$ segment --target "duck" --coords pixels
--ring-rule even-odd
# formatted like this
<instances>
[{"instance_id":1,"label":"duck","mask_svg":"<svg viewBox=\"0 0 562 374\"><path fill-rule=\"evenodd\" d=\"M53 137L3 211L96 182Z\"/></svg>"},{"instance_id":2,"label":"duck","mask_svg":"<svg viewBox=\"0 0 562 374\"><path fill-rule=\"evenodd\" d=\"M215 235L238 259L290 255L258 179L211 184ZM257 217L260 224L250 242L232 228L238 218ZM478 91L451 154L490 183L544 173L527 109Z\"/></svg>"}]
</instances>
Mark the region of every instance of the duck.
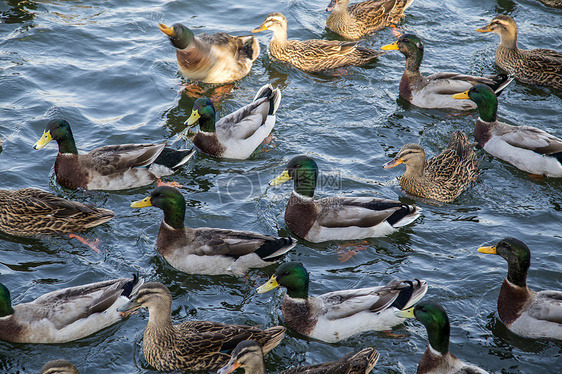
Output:
<instances>
[{"instance_id":1,"label":"duck","mask_svg":"<svg viewBox=\"0 0 562 374\"><path fill-rule=\"evenodd\" d=\"M491 32L500 35L500 43L497 48L495 54L495 61L496 65L505 71L514 75L515 79L523 83L548 86L562 91L562 53L549 49L542 48L529 50L519 49L517 45L517 26L515 22L511 17L504 15L498 15L486 26L475 30L482 33Z\"/></svg>"},{"instance_id":2,"label":"duck","mask_svg":"<svg viewBox=\"0 0 562 374\"><path fill-rule=\"evenodd\" d=\"M399 22L404 15L404 11L412 4L414 0L368 0L349 6L350 0L331 0L326 9L327 12L331 12L326 21L327 27L334 32L347 39L354 40L360 39L365 37L372 33L392 24Z\"/></svg>"},{"instance_id":3,"label":"duck","mask_svg":"<svg viewBox=\"0 0 562 374\"><path fill-rule=\"evenodd\" d=\"M508 265L507 275L502 284L498 298L497 307L498 314L501 320L510 331L520 336L531 338L538 338L562 340L562 291L554 290L533 291L527 287L527 275L531 260L531 254L527 245L522 241L512 237L508 237L499 241L496 245L479 247L477 251L481 253L498 255L507 261Z\"/></svg>"},{"instance_id":4,"label":"duck","mask_svg":"<svg viewBox=\"0 0 562 374\"><path fill-rule=\"evenodd\" d=\"M176 56L179 69L182 75L188 79L213 84L222 84L235 82L243 78L249 73L254 62L260 54L260 48L258 40L252 35L246 36L233 36L223 32L212 34L203 33L196 35L187 27L180 23L175 23L170 27L160 22L158 27L169 39L171 43L176 49Z\"/></svg>"},{"instance_id":5,"label":"duck","mask_svg":"<svg viewBox=\"0 0 562 374\"><path fill-rule=\"evenodd\" d=\"M253 101L253 102L224 117L217 122L215 121L216 115L213 103L209 98L200 98L195 101L191 115L185 123L188 127L199 123L200 130L193 139L194 145L202 152L210 156L218 158L247 159L272 131L276 118L276 112L281 102L281 92L268 84L260 88Z\"/></svg>"},{"instance_id":6,"label":"duck","mask_svg":"<svg viewBox=\"0 0 562 374\"><path fill-rule=\"evenodd\" d=\"M455 73L443 72L435 73L426 77L422 76L419 69L423 58L424 46L420 38L413 34L403 34L396 42L380 47L384 50L399 50L406 58L406 66L399 85L399 95L408 102L420 108L439 109L474 110L478 106L469 100L460 101L451 99L452 94L470 89L474 85L480 83L489 85L499 94L514 78L505 74L493 75L486 77L473 76Z\"/></svg>"},{"instance_id":7,"label":"duck","mask_svg":"<svg viewBox=\"0 0 562 374\"><path fill-rule=\"evenodd\" d=\"M478 105L479 115L475 125L474 136L479 145L488 153L509 163L521 170L535 175L553 177L562 177L562 140L540 129L529 126L513 126L497 120L497 110L498 104L496 95L489 87L479 84L467 91L452 96L456 99L464 99L469 98Z\"/></svg>"},{"instance_id":8,"label":"duck","mask_svg":"<svg viewBox=\"0 0 562 374\"><path fill-rule=\"evenodd\" d=\"M46 146L51 140L55 140L58 144L59 151L55 162L55 174L57 182L65 188L74 189L82 188L88 190L120 190L140 187L153 183L163 176L172 174L192 157L196 150L176 150L166 147L167 143L149 144L129 144L105 146L97 148L86 154L79 154L73 136L70 124L65 119L53 119L48 122L43 134L33 147L35 149L40 149Z\"/></svg>"},{"instance_id":9,"label":"duck","mask_svg":"<svg viewBox=\"0 0 562 374\"><path fill-rule=\"evenodd\" d=\"M147 362L159 371L170 371L174 370L183 371L216 371L228 362L232 352L240 341L248 339L256 340L266 354L278 345L284 336L286 329L280 325L263 330L256 326L230 324L208 321L188 321L178 324L173 324L171 315L172 307L172 295L166 286L157 282L147 282L133 295L130 301L119 309L122 313L129 314L142 308L148 309L149 319L144 332L142 351Z\"/></svg>"},{"instance_id":10,"label":"duck","mask_svg":"<svg viewBox=\"0 0 562 374\"><path fill-rule=\"evenodd\" d=\"M428 336L429 344L418 365L417 374L439 373L444 374L448 373L453 374L462 373L485 374L488 372L476 366L465 363L449 352L450 324L448 316L444 308L438 303L427 301L423 301L409 308L395 312L396 315L402 318L412 318L417 320L425 326Z\"/></svg>"},{"instance_id":11,"label":"duck","mask_svg":"<svg viewBox=\"0 0 562 374\"><path fill-rule=\"evenodd\" d=\"M309 275L302 263L292 261L281 264L270 279L257 289L257 293L264 293L281 286L286 288L287 292L282 301L282 314L286 325L298 333L325 342L334 343L365 331L379 331L386 330L403 322L403 318L395 316L394 312L411 306L418 302L427 292L427 282L416 279L412 281L393 279L386 285L373 287L333 291L315 297L308 295L309 285Z\"/></svg>"},{"instance_id":12,"label":"duck","mask_svg":"<svg viewBox=\"0 0 562 374\"><path fill-rule=\"evenodd\" d=\"M467 136L461 131L456 131L450 135L448 146L438 155L426 161L424 149L418 144L412 143L404 145L393 159L382 166L386 169L402 164L406 164L406 172L400 177L400 186L409 194L446 203L452 202L457 197L469 186L470 182L476 180L478 168L478 161L473 149L474 144L469 143Z\"/></svg>"},{"instance_id":13,"label":"duck","mask_svg":"<svg viewBox=\"0 0 562 374\"><path fill-rule=\"evenodd\" d=\"M0 189L0 231L14 236L25 237L44 235L62 234L80 232L102 224L114 218L114 212L108 209L100 208L65 199L35 188L23 188L16 190L6 190Z\"/></svg>"},{"instance_id":14,"label":"duck","mask_svg":"<svg viewBox=\"0 0 562 374\"><path fill-rule=\"evenodd\" d=\"M290 237L275 237L247 231L239 231L224 229L203 227L199 228L191 228L184 226L186 202L183 196L176 188L169 186L160 186L153 190L145 199L131 203L132 208L141 208L153 206L161 209L164 213L164 218L161 224L156 245L158 251L173 268L189 274L220 275L243 275L251 268L261 268L272 264L286 255L297 243L295 239Z\"/></svg>"},{"instance_id":15,"label":"duck","mask_svg":"<svg viewBox=\"0 0 562 374\"><path fill-rule=\"evenodd\" d=\"M346 355L338 360L309 366L294 367L278 372L280 374L330 373L347 374L368 374L376 364L379 358L379 353L375 348L369 347L363 349L356 354L350 353ZM253 340L245 340L237 344L228 363L219 370L216 374L228 374L240 367L244 369L245 374L266 374L263 351L258 343Z\"/></svg>"},{"instance_id":16,"label":"duck","mask_svg":"<svg viewBox=\"0 0 562 374\"><path fill-rule=\"evenodd\" d=\"M311 242L316 243L334 240L351 240L385 236L413 222L421 213L421 208L411 205L403 204L398 201L371 197L331 197L315 200L314 196L318 175L318 167L314 159L305 155L299 155L289 161L284 172L269 182L272 187L294 179L294 188L286 207L284 218L287 227L298 237Z\"/></svg>"},{"instance_id":17,"label":"duck","mask_svg":"<svg viewBox=\"0 0 562 374\"><path fill-rule=\"evenodd\" d=\"M306 40L302 41L298 40L287 40L287 18L282 14L277 12L269 14L261 26L251 31L254 33L269 30L273 31L273 36L269 44L269 50L272 56L278 60L289 63L296 68L306 72L319 72L351 65L358 66L366 64L373 61L384 53L360 46L356 42L344 41L333 41L314 39Z\"/></svg>"},{"instance_id":18,"label":"duck","mask_svg":"<svg viewBox=\"0 0 562 374\"><path fill-rule=\"evenodd\" d=\"M66 360L60 359L52 360L44 364L41 369L40 374L80 374L78 370L75 365L70 362Z\"/></svg>"},{"instance_id":19,"label":"duck","mask_svg":"<svg viewBox=\"0 0 562 374\"><path fill-rule=\"evenodd\" d=\"M64 343L77 340L95 333L122 320L123 316L116 309L126 304L130 295L140 287L144 282L143 278L134 275L132 279L128 278L116 279L65 288L47 293L30 302L17 304L12 306L10 292L4 284L0 283L0 340L18 343L30 343L41 344Z\"/></svg>"}]
</instances>

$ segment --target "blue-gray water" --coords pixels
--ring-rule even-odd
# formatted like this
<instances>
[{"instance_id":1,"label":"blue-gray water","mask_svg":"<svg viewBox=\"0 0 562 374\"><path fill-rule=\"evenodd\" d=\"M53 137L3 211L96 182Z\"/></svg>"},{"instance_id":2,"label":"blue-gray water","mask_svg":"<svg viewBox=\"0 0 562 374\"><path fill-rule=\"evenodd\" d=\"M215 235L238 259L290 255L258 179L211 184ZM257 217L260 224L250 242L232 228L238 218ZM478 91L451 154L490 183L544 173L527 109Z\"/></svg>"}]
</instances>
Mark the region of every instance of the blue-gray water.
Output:
<instances>
[{"instance_id":1,"label":"blue-gray water","mask_svg":"<svg viewBox=\"0 0 562 374\"><path fill-rule=\"evenodd\" d=\"M29 301L44 293L59 288L139 273L149 280L164 282L173 291L173 320L199 319L270 326L283 323L279 309L282 291L258 295L254 288L266 280L276 267L250 271L246 278L186 275L174 270L155 252L155 241L162 215L158 209L133 210L128 204L149 194L153 186L118 192L76 192L63 189L54 182L55 143L39 151L31 149L49 119L62 116L70 122L80 150L84 152L102 145L169 140L176 147L191 145L178 137L195 99L181 93L186 82L178 73L174 49L156 24L182 22L200 32L227 32L242 36L261 23L269 12L280 11L289 19L289 37L302 39L335 37L324 30L327 1L212 1L39 1L1 1L0 37L0 188L38 187L62 196L115 210L115 219L84 234L88 238L102 238L103 256L74 241L59 237L48 240L18 239L0 234L0 280L11 290L14 303ZM263 148L246 161L218 161L198 154L172 179L184 185L187 204L186 225L252 230L268 234L288 234L282 218L290 187L270 188L265 185L293 155L305 153L316 158L324 176L340 182L318 191L318 197L331 195L380 196L414 202L402 195L396 180L403 168L384 170L381 166L406 143L420 142L430 157L441 151L451 132L460 128L471 136L477 113L418 109L398 100L398 83L404 69L404 58L399 52L389 53L369 68L349 68L331 75L309 75L270 60L265 51L271 35L267 32L258 34L263 50L251 71L216 106L221 116L249 102L259 87L269 82L281 88L283 97L274 132L274 147ZM342 243L312 244L301 241L287 259L302 261L312 274L311 294L337 289L381 285L394 277L426 279L430 285L426 298L443 304L451 318L451 352L492 372L517 373L558 372L562 364L560 343L519 338L506 331L495 312L497 295L508 266L502 258L476 253L477 246L493 244L505 236L514 236L528 243L533 255L528 281L532 289L561 289L561 180L539 181L478 149L479 179L452 204L434 206L418 202L424 210L422 219L388 237L366 240L365 249L343 264L336 257ZM560 35L562 12L532 0L449 0L415 0L400 28L418 34L426 44L422 73L449 71L483 75L496 72L492 57L499 37L475 32L497 14L510 14L519 25L519 46L527 48L547 47L562 50ZM69 358L84 373L152 373L140 349L148 314L142 313L80 341L59 345L25 345L0 342L0 373L35 373L48 359ZM265 358L271 372L293 365L329 361L365 346L375 346L382 354L375 373L413 373L427 343L425 329L414 320L392 330L404 337L389 337L382 333L365 333L334 345L305 340L289 331L284 341ZM510 123L534 125L561 137L562 94L514 82L500 98L499 119ZM388 28L369 37L362 44L376 48L396 40Z\"/></svg>"}]
</instances>

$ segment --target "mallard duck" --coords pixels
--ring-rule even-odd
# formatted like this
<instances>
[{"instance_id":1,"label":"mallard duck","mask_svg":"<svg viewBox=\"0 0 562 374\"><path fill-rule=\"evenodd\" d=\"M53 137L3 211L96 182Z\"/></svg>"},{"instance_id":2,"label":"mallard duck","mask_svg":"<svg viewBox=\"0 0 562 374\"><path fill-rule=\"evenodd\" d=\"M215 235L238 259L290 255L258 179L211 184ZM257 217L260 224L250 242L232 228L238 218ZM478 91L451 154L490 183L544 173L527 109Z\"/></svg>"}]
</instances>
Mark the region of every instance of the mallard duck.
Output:
<instances>
[{"instance_id":1,"label":"mallard duck","mask_svg":"<svg viewBox=\"0 0 562 374\"><path fill-rule=\"evenodd\" d=\"M449 352L450 323L446 312L442 306L436 303L427 301L423 301L408 309L395 312L396 315L403 318L413 318L418 320L426 327L428 336L429 344L418 365L417 374L442 373L458 374L462 373L483 374L487 373L486 371L473 365L466 364Z\"/></svg>"},{"instance_id":2,"label":"mallard duck","mask_svg":"<svg viewBox=\"0 0 562 374\"><path fill-rule=\"evenodd\" d=\"M520 240L509 237L498 242L495 246L478 248L478 252L489 254L497 254L506 260L508 264L508 270L507 275L503 282L498 299L497 306L499 317L509 330L520 336L535 338L545 338L562 340L562 291L546 290L535 292L527 288L527 273L530 266L531 256L529 248Z\"/></svg>"},{"instance_id":3,"label":"mallard duck","mask_svg":"<svg viewBox=\"0 0 562 374\"><path fill-rule=\"evenodd\" d=\"M500 43L497 48L495 54L495 62L502 69L514 75L516 79L524 83L548 86L558 89L562 89L562 53L549 49L542 48L530 50L522 50L517 47L517 27L515 22L511 17L503 15L498 15L485 27L477 29L478 32L492 32L500 35Z\"/></svg>"},{"instance_id":4,"label":"mallard duck","mask_svg":"<svg viewBox=\"0 0 562 374\"><path fill-rule=\"evenodd\" d=\"M326 21L327 26L334 32L345 38L354 40L362 38L371 33L391 24L399 22L404 15L404 11L409 7L414 0L368 0L349 6L350 0L331 0L326 9L328 12L332 11Z\"/></svg>"},{"instance_id":5,"label":"mallard duck","mask_svg":"<svg viewBox=\"0 0 562 374\"><path fill-rule=\"evenodd\" d=\"M108 221L114 217L114 213L110 209L96 208L91 205L86 205L82 203L61 198L44 191L32 188L25 188L17 190L0 190L0 230L11 235L23 237L80 232Z\"/></svg>"},{"instance_id":6,"label":"mallard duck","mask_svg":"<svg viewBox=\"0 0 562 374\"><path fill-rule=\"evenodd\" d=\"M333 240L350 240L384 236L414 221L421 214L421 209L415 206L403 204L398 201L369 197L328 197L318 200L313 200L318 176L318 168L316 162L308 156L300 155L290 160L284 172L268 183L273 186L294 179L294 188L286 207L285 214L285 222L294 234L301 238L315 243Z\"/></svg>"},{"instance_id":7,"label":"mallard duck","mask_svg":"<svg viewBox=\"0 0 562 374\"><path fill-rule=\"evenodd\" d=\"M171 314L172 308L172 296L168 289L161 283L151 282L143 285L136 294L132 296L130 302L118 309L122 312L129 314L141 308L147 308L149 312L149 320L144 332L143 345L143 353L147 362L159 371L184 370L195 371L200 370L215 371L226 364L229 360L232 352L240 341L248 339L256 340L260 345L265 353L277 346L285 334L285 327L277 326L263 330L258 327L242 325L229 324L207 321L187 321L176 325L172 324Z\"/></svg>"},{"instance_id":8,"label":"mallard duck","mask_svg":"<svg viewBox=\"0 0 562 374\"><path fill-rule=\"evenodd\" d=\"M412 281L394 279L384 286L335 291L327 293L314 297L308 295L309 283L309 277L308 273L302 264L297 262L288 262L280 265L269 281L257 289L257 293L263 293L282 286L288 290L282 301L282 312L285 322L290 328L303 335L327 342L336 342L365 331L376 331L387 330L396 325L402 323L405 319L394 316L394 312L412 306L424 296L427 290L427 283L416 279Z\"/></svg>"},{"instance_id":9,"label":"mallard duck","mask_svg":"<svg viewBox=\"0 0 562 374\"><path fill-rule=\"evenodd\" d=\"M551 7L555 7L562 8L562 0L538 0L540 1L544 4Z\"/></svg>"},{"instance_id":10,"label":"mallard duck","mask_svg":"<svg viewBox=\"0 0 562 374\"><path fill-rule=\"evenodd\" d=\"M276 374L334 373L341 374L368 374L376 364L379 358L379 352L374 348L370 347L362 350L356 354L350 353L346 355L338 360L309 366L295 367L280 371ZM227 374L232 373L237 368L242 367L246 374L266 374L263 352L259 344L252 340L244 340L238 344L232 353L232 357L226 365L219 370L217 374Z\"/></svg>"},{"instance_id":11,"label":"mallard duck","mask_svg":"<svg viewBox=\"0 0 562 374\"><path fill-rule=\"evenodd\" d=\"M11 302L10 293L6 286L0 283L0 340L21 343L63 343L80 339L99 331L121 320L122 316L116 310L128 301L128 296L142 285L143 279L134 275L133 279L117 279L66 288L44 294L33 301L12 306Z\"/></svg>"},{"instance_id":12,"label":"mallard duck","mask_svg":"<svg viewBox=\"0 0 562 374\"><path fill-rule=\"evenodd\" d=\"M476 155L472 149L473 144L469 143L465 133L458 131L451 134L448 146L444 151L426 162L424 149L418 144L405 144L393 159L382 166L386 169L394 167L402 163L406 165L406 172L400 177L400 186L410 194L447 203L453 201L472 181L476 179L478 162Z\"/></svg>"},{"instance_id":13,"label":"mallard duck","mask_svg":"<svg viewBox=\"0 0 562 374\"><path fill-rule=\"evenodd\" d=\"M270 133L274 126L276 117L275 113L280 104L281 96L279 89L274 90L272 86L268 84L260 89L256 95L253 102L224 117L215 123L216 114L214 106L211 100L207 98L200 98L195 101L191 115L185 123L190 127L199 122L200 130L193 139L193 144L204 153L217 158L223 158L244 159L248 158Z\"/></svg>"},{"instance_id":14,"label":"mallard duck","mask_svg":"<svg viewBox=\"0 0 562 374\"><path fill-rule=\"evenodd\" d=\"M156 245L159 252L168 262L172 267L189 274L198 274L215 275L219 274L242 275L250 268L263 267L270 265L282 257L296 245L296 240L289 237L274 237L246 231L238 231L214 228L191 228L184 226L185 210L185 200L183 196L177 189L167 186L160 186L153 191L149 197L131 204L135 208L154 206L163 210L164 218L161 224Z\"/></svg>"},{"instance_id":15,"label":"mallard duck","mask_svg":"<svg viewBox=\"0 0 562 374\"><path fill-rule=\"evenodd\" d=\"M497 121L497 97L491 89L484 85L477 85L467 91L454 95L455 99L464 99L469 98L478 105L479 117L476 122L474 133L475 139L486 152L511 164L519 169L532 174L553 177L562 177L562 139L556 137L535 127L525 126L513 126Z\"/></svg>"},{"instance_id":16,"label":"mallard duck","mask_svg":"<svg viewBox=\"0 0 562 374\"><path fill-rule=\"evenodd\" d=\"M510 83L513 78L507 75L503 74L484 77L472 76L454 73L442 72L433 74L427 77L422 76L419 70L423 58L424 46L418 36L411 34L404 34L394 43L380 47L384 50L398 50L406 56L406 66L399 85L399 93L402 98L414 105L423 108L450 108L460 110L471 110L476 108L475 104L469 100L459 101L451 99L452 94L470 89L474 85L478 83L487 84L499 93Z\"/></svg>"},{"instance_id":17,"label":"mallard duck","mask_svg":"<svg viewBox=\"0 0 562 374\"><path fill-rule=\"evenodd\" d=\"M41 369L40 374L80 374L78 370L75 365L70 362L66 360L60 359L56 359L58 360L53 360L46 363Z\"/></svg>"},{"instance_id":18,"label":"mallard duck","mask_svg":"<svg viewBox=\"0 0 562 374\"><path fill-rule=\"evenodd\" d=\"M55 173L57 181L61 186L72 189L82 188L90 190L118 190L138 187L150 184L162 176L173 174L177 169L188 161L195 151L191 150L174 150L166 147L166 143L152 144L131 144L104 146L93 150L86 154L78 154L78 153L69 123L62 119L52 119L47 125L42 136L33 147L40 150L53 139L58 143L59 151L55 163Z\"/></svg>"},{"instance_id":19,"label":"mallard duck","mask_svg":"<svg viewBox=\"0 0 562 374\"><path fill-rule=\"evenodd\" d=\"M191 30L180 23L176 23L169 27L161 23L158 26L161 31L168 36L173 46L177 49L176 54L179 70L186 78L207 83L227 83L239 80L248 74L254 61L259 55L260 49L258 40L253 35L237 37L221 32L211 35L202 33L195 36Z\"/></svg>"},{"instance_id":20,"label":"mallard duck","mask_svg":"<svg viewBox=\"0 0 562 374\"><path fill-rule=\"evenodd\" d=\"M280 13L271 13L267 17L263 24L252 31L253 33L270 30L274 33L269 45L269 50L272 56L279 60L292 64L296 68L306 72L317 72L352 65L363 65L374 60L383 53L364 47L358 46L356 42L333 41L313 39L304 41L294 40L287 40L287 21L284 15Z\"/></svg>"}]
</instances>

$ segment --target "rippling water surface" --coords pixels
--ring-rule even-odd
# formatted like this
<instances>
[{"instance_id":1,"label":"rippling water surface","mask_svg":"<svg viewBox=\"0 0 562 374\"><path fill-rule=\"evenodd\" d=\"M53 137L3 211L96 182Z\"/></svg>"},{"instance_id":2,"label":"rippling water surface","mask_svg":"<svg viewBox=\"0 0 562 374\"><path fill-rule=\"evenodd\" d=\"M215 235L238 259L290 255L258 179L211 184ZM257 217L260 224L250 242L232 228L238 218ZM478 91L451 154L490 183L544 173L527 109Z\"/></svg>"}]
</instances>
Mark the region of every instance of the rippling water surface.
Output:
<instances>
[{"instance_id":1,"label":"rippling water surface","mask_svg":"<svg viewBox=\"0 0 562 374\"><path fill-rule=\"evenodd\" d=\"M74 241L59 237L50 240L20 239L0 234L0 280L11 290L14 303L29 301L50 290L139 273L149 280L164 282L174 294L173 320L199 319L270 326L283 323L279 309L282 291L256 295L255 290L276 268L253 270L244 278L221 276L190 276L174 270L154 250L162 213L157 209L133 210L128 204L149 194L153 186L118 192L84 192L62 189L54 180L55 143L38 152L31 149L50 118L63 117L70 122L80 152L108 144L167 141L178 147L192 144L179 134L195 100L183 91L187 81L178 74L174 49L156 24L182 22L200 32L227 32L242 36L261 23L269 12L280 11L288 17L290 38L336 38L324 28L328 1L200 1L41 1L5 1L0 4L0 188L37 187L62 196L114 209L117 218L84 234L88 238L102 238L102 256ZM184 185L187 204L186 225L253 230L268 234L289 234L282 217L290 188L270 188L265 185L293 155L304 153L315 156L323 175L339 182L319 191L318 195L382 196L412 203L399 189L397 178L403 170L381 168L405 143L420 142L431 157L446 146L449 133L460 128L471 136L477 113L418 109L398 98L398 83L405 64L401 53L389 53L367 68L350 68L327 75L303 73L272 60L265 51L271 35L266 32L257 34L263 49L250 74L235 85L216 106L222 116L249 102L259 87L269 82L281 88L283 97L271 146L266 147L245 161L218 161L199 154L172 179ZM493 244L507 235L526 241L534 255L528 279L533 289L561 289L561 180L537 180L480 150L476 151L480 164L479 179L453 203L439 206L416 202L424 211L422 219L388 237L350 243L366 247L344 264L336 259L342 243L312 244L301 241L287 259L302 261L311 273L311 294L337 289L382 285L394 277L426 279L431 286L426 298L443 304L451 319L451 352L492 372L513 373L557 372L562 365L561 343L523 339L508 332L495 313L497 295L508 266L502 258L477 254L477 246ZM510 14L519 25L519 46L527 48L548 47L561 50L562 11L546 7L534 0L451 0L415 0L400 27L421 37L426 47L422 72L451 71L482 75L498 71L492 60L498 36L474 32L497 14ZM0 342L0 373L37 373L44 362L56 358L69 358L85 373L153 373L141 354L142 333L149 315L143 312L90 337L62 345L29 345ZM364 346L375 346L382 355L374 372L413 373L427 344L424 326L413 320L392 330L399 337L390 337L382 333L365 333L337 344L309 341L292 332L265 359L271 373L291 365L329 361ZM561 137L561 92L515 83L500 97L499 118L509 123L534 125ZM387 28L367 38L362 44L376 48L396 40Z\"/></svg>"}]
</instances>

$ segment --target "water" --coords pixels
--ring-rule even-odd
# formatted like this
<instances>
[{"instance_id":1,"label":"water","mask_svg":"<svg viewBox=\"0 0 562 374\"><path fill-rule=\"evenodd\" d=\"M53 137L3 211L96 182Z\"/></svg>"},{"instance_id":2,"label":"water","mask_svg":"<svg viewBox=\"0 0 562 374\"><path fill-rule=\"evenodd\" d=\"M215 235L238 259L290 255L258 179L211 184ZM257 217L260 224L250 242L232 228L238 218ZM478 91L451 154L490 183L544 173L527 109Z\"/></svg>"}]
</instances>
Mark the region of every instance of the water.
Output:
<instances>
[{"instance_id":1,"label":"water","mask_svg":"<svg viewBox=\"0 0 562 374\"><path fill-rule=\"evenodd\" d=\"M279 309L282 292L257 295L254 288L269 277L276 267L250 271L247 278L192 276L175 271L155 252L155 241L162 216L158 209L131 210L128 204L149 194L153 186L118 192L80 192L65 190L54 181L55 144L38 151L31 149L50 118L65 117L70 123L81 152L106 144L168 141L179 147L191 144L178 136L195 100L181 92L186 82L178 73L173 48L156 24L182 22L202 32L226 31L239 36L260 25L269 12L282 11L289 20L289 38L335 38L324 29L327 0L255 2L203 1L49 1L1 2L0 90L0 188L37 187L58 195L114 209L117 218L84 234L88 238L102 238L102 256L74 241L58 237L51 240L19 239L0 234L0 280L11 290L14 303L29 301L48 291L89 282L126 276L137 271L148 280L164 282L174 294L173 320L201 319L268 326L283 323ZM249 102L259 87L268 82L281 88L283 97L274 134L274 147L267 147L245 161L219 161L198 154L172 179L184 185L187 204L186 225L252 230L268 234L288 234L282 217L290 189L265 186L293 155L305 153L315 157L324 176L340 182L319 191L318 196L343 195L388 197L414 203L400 192L396 177L404 170L381 168L405 143L420 142L431 157L445 147L450 132L461 129L471 137L476 114L414 108L398 98L398 83L404 67L404 56L391 52L367 68L349 68L330 75L303 73L273 61L263 51L249 75L237 84L216 106L221 116ZM312 244L301 241L287 259L302 261L311 273L311 293L384 284L394 277L426 279L431 286L426 298L443 304L451 319L451 352L492 372L513 373L555 372L562 364L560 343L519 338L505 330L495 313L497 295L508 266L502 258L476 253L477 246L494 244L503 237L514 236L529 244L533 257L528 279L532 289L562 289L559 254L561 243L561 180L533 180L524 173L478 150L480 168L478 180L452 204L437 206L417 202L425 210L422 219L388 237L351 243L367 247L343 264L336 259L342 243ZM560 32L562 11L546 7L535 0L415 1L401 25L403 30L418 34L426 44L422 72L451 71L483 75L497 72L492 60L498 36L474 32L498 14L512 15L520 28L519 43L524 48L549 47L562 51ZM55 358L70 358L83 373L152 373L140 349L148 314L142 313L90 337L63 345L25 345L0 342L0 373L37 373L44 362ZM282 343L265 358L271 373L291 365L327 362L364 346L375 346L382 354L375 373L413 373L427 344L423 326L412 320L392 331L404 337L389 337L382 333L365 333L334 345L306 340L290 331ZM535 125L560 137L561 94L551 90L513 83L500 98L499 118L509 123ZM396 40L388 28L366 39L363 44L377 48ZM258 35L264 51L271 36L267 31Z\"/></svg>"}]
</instances>

